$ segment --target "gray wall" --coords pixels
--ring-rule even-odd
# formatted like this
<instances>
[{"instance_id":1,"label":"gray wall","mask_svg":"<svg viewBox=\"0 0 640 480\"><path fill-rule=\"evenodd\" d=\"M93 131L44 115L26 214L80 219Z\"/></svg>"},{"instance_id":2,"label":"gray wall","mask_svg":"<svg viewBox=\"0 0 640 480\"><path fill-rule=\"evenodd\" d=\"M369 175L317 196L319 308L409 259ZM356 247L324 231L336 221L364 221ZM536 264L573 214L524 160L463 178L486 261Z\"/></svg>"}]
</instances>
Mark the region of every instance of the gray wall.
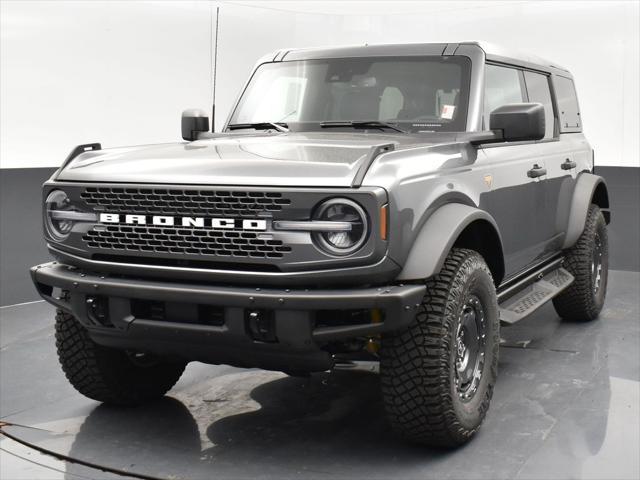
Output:
<instances>
[{"instance_id":1,"label":"gray wall","mask_svg":"<svg viewBox=\"0 0 640 480\"><path fill-rule=\"evenodd\" d=\"M48 257L42 237L40 185L54 172L54 168L35 168L31 169L0 169L0 305L4 306L39 299L28 276L28 268L33 265L45 261ZM609 187L612 213L612 222L610 230L611 269L640 271L640 226L638 218L638 209L640 205L640 168L630 167L597 167L597 173L606 179Z\"/></svg>"},{"instance_id":2,"label":"gray wall","mask_svg":"<svg viewBox=\"0 0 640 480\"><path fill-rule=\"evenodd\" d=\"M610 255L611 259L610 268L618 270L640 271L640 167L596 167L596 174L603 176L607 182L610 194L610 205L612 213L612 220L609 231Z\"/></svg>"},{"instance_id":3,"label":"gray wall","mask_svg":"<svg viewBox=\"0 0 640 480\"><path fill-rule=\"evenodd\" d=\"M34 300L38 298L29 278L28 267L49 259L42 236L41 211L41 186L54 172L55 168L29 168L27 169L0 169L0 305L2 306Z\"/></svg>"}]
</instances>

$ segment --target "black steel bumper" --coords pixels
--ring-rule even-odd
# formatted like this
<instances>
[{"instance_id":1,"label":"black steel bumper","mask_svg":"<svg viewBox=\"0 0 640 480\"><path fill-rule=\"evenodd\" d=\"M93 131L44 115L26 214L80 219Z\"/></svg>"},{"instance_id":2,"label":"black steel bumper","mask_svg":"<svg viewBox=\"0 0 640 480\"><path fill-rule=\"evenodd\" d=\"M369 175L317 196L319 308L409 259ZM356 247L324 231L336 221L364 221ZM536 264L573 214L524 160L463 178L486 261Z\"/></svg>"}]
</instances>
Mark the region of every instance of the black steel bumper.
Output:
<instances>
[{"instance_id":1,"label":"black steel bumper","mask_svg":"<svg viewBox=\"0 0 640 480\"><path fill-rule=\"evenodd\" d=\"M372 335L401 328L410 322L425 292L424 285L412 285L350 289L283 289L218 286L194 283L160 281L99 274L52 262L31 268L31 275L39 294L50 303L73 314L88 330L96 342L107 346L143 350L207 362L286 370L325 370L332 367L332 357L322 349L322 345L335 340ZM223 322L218 325L206 325L177 321L162 321L136 316L132 306L134 301L166 302L173 305L210 305L223 309ZM315 315L319 310L379 309L383 322L317 327ZM271 341L257 341L248 328L248 315L252 312L269 312L274 334ZM98 297L107 303L108 318L97 321L91 310ZM57 295L55 288L65 293Z\"/></svg>"}]
</instances>

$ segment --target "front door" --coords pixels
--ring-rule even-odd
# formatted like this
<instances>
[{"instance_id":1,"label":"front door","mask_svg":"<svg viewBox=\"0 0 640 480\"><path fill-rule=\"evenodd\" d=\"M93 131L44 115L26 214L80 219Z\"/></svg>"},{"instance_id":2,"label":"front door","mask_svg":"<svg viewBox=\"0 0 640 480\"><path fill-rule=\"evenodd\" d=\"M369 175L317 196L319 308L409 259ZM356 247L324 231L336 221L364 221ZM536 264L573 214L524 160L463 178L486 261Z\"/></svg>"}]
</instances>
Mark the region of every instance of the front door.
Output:
<instances>
[{"instance_id":1,"label":"front door","mask_svg":"<svg viewBox=\"0 0 640 480\"><path fill-rule=\"evenodd\" d=\"M480 149L486 169L485 176L491 176L491 189L480 197L480 207L489 212L497 222L502 235L506 275L510 276L540 261L554 252L561 234L558 230L557 196L549 183L549 167L555 172L555 167L562 155L558 148L554 114L548 80L545 75L504 66L487 65L485 80L484 113L484 128L489 130L489 116L491 111L503 105L511 103L534 102L542 103L545 108L546 132L543 141L506 143L487 145Z\"/></svg>"},{"instance_id":2,"label":"front door","mask_svg":"<svg viewBox=\"0 0 640 480\"><path fill-rule=\"evenodd\" d=\"M550 199L546 177L546 159L539 152L522 145L501 144L483 148L478 153L484 156L482 164L486 165L484 177L491 177L491 189L480 196L480 208L488 212L496 221L501 232L505 262L505 272L507 277L520 271L543 258L551 232L550 227L554 222L547 217L551 207L548 203Z\"/></svg>"}]
</instances>

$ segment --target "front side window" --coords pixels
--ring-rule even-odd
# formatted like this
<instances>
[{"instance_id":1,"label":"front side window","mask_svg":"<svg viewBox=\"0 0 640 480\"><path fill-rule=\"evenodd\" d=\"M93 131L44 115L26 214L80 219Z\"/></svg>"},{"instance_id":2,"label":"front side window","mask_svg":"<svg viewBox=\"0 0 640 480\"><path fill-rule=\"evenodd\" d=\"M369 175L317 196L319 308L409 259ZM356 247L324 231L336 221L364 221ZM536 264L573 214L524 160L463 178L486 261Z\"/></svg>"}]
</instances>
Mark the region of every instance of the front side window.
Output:
<instances>
[{"instance_id":1,"label":"front side window","mask_svg":"<svg viewBox=\"0 0 640 480\"><path fill-rule=\"evenodd\" d=\"M484 111L483 121L485 130L490 129L490 113L497 108L507 104L525 102L524 90L520 78L520 73L517 69L492 65L487 65L485 72Z\"/></svg>"},{"instance_id":2,"label":"front side window","mask_svg":"<svg viewBox=\"0 0 640 480\"><path fill-rule=\"evenodd\" d=\"M525 70L524 75L529 102L540 103L544 106L545 114L545 134L544 138L553 138L554 134L554 115L550 90L547 76Z\"/></svg>"},{"instance_id":3,"label":"front side window","mask_svg":"<svg viewBox=\"0 0 640 480\"><path fill-rule=\"evenodd\" d=\"M263 64L256 70L232 115L229 125L253 124L263 122L284 123L293 131L321 130L326 122L359 122L376 121L392 124L407 132L438 131L465 131L470 77L470 61L467 57L452 56L448 57L382 57L346 58L281 62Z\"/></svg>"}]
</instances>

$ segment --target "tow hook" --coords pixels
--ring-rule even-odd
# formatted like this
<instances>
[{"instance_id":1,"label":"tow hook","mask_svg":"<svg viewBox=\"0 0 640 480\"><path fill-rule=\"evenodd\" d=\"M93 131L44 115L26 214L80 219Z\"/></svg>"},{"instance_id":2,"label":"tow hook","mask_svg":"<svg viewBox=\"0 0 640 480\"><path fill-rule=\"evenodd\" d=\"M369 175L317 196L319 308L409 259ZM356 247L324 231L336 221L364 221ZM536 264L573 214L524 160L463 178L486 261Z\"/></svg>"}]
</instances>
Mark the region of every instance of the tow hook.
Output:
<instances>
[{"instance_id":1,"label":"tow hook","mask_svg":"<svg viewBox=\"0 0 640 480\"><path fill-rule=\"evenodd\" d=\"M273 343L277 341L273 311L262 309L245 309L245 322L247 332L252 339L260 342Z\"/></svg>"}]
</instances>

